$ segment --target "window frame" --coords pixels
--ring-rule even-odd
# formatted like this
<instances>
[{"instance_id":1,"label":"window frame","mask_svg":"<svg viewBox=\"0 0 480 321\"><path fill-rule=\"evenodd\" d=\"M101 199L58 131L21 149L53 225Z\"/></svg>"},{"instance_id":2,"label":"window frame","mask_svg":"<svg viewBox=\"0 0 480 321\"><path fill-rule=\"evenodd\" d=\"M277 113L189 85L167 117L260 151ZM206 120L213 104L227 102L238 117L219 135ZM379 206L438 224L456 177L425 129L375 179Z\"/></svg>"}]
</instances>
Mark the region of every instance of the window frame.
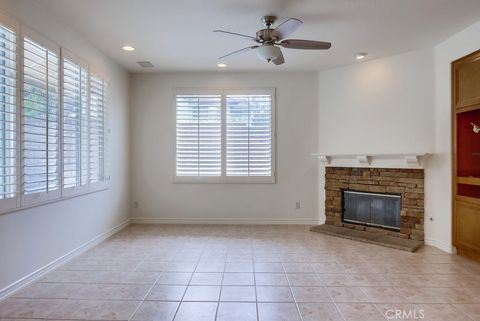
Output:
<instances>
[{"instance_id":1,"label":"window frame","mask_svg":"<svg viewBox=\"0 0 480 321\"><path fill-rule=\"evenodd\" d=\"M276 184L276 88L272 87L258 87L224 88L220 89L212 88L182 88L173 88L173 122L174 126L173 153L173 183L186 184L202 184L206 183L223 184ZM271 157L271 176L226 176L226 167L227 163L226 152L227 120L226 122L227 112L226 99L227 95L270 95L271 99L271 147L272 152ZM210 94L221 95L221 176L176 176L177 160L177 136L176 130L177 120L176 115L177 108L176 101L177 95L206 95Z\"/></svg>"},{"instance_id":2,"label":"window frame","mask_svg":"<svg viewBox=\"0 0 480 321\"><path fill-rule=\"evenodd\" d=\"M19 21L0 11L0 24L16 33L16 71L15 109L16 121L15 125L16 139L16 158L15 162L16 172L16 185L15 196L0 200L0 215L60 201L101 191L107 190L110 186L109 146L110 136L108 95L108 80L104 73L62 46L52 41ZM59 90L58 133L57 139L59 147L57 160L59 165L57 169L59 186L58 190L28 194L24 194L24 118L24 45L25 37L58 55L58 86ZM102 79L104 86L103 98L104 102L104 159L103 163L104 169L104 180L96 183L91 183L88 171L87 183L71 190L64 188L63 169L64 164L63 159L63 102L64 98L63 91L63 77L64 71L63 67L64 57L76 63L80 63L86 69L87 81L87 105L88 119L90 119L90 73ZM86 167L89 171L89 159ZM87 149L91 148L88 142Z\"/></svg>"}]
</instances>

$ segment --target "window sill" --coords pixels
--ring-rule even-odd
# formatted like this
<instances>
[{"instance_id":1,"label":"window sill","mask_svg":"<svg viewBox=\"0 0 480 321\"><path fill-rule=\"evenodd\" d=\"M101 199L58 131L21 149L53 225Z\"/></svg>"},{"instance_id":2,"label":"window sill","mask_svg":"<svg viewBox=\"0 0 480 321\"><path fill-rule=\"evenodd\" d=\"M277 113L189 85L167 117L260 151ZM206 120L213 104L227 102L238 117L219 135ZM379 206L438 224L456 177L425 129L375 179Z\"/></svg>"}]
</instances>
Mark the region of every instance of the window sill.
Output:
<instances>
[{"instance_id":1,"label":"window sill","mask_svg":"<svg viewBox=\"0 0 480 321\"><path fill-rule=\"evenodd\" d=\"M4 209L0 208L0 215L7 214L28 209L40 206L42 206L67 200L74 198L83 196L99 192L104 191L109 189L109 184L107 181L106 183L91 187L90 190L68 195L58 196L55 198L47 198L49 197L39 198L36 202L31 201L27 203L24 200L24 204L20 206L12 208L6 208Z\"/></svg>"},{"instance_id":2,"label":"window sill","mask_svg":"<svg viewBox=\"0 0 480 321\"><path fill-rule=\"evenodd\" d=\"M180 176L176 176L173 180L173 184L276 184L276 179L274 176L266 177L202 177Z\"/></svg>"}]
</instances>

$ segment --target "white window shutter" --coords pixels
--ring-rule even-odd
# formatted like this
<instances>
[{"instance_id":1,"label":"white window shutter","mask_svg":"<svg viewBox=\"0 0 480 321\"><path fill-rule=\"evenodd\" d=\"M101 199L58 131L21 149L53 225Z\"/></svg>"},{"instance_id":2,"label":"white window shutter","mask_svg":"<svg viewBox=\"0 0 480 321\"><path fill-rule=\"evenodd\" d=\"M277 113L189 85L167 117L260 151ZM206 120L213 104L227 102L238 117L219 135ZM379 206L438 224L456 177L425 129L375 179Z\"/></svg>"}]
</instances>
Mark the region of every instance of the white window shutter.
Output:
<instances>
[{"instance_id":1,"label":"white window shutter","mask_svg":"<svg viewBox=\"0 0 480 321\"><path fill-rule=\"evenodd\" d=\"M17 145L17 131L18 127L17 108L17 35L14 29L8 26L2 24L0 27L0 211L6 210L16 207L17 190L17 165L18 160Z\"/></svg>"},{"instance_id":2,"label":"white window shutter","mask_svg":"<svg viewBox=\"0 0 480 321\"><path fill-rule=\"evenodd\" d=\"M237 95L226 95L226 176L272 176L273 145L272 134L272 95L268 94L239 94Z\"/></svg>"},{"instance_id":3,"label":"white window shutter","mask_svg":"<svg viewBox=\"0 0 480 321\"><path fill-rule=\"evenodd\" d=\"M176 95L176 177L187 176L197 177L208 176L213 177L221 175L222 134L222 99L220 94L193 94L191 95Z\"/></svg>"},{"instance_id":4,"label":"white window shutter","mask_svg":"<svg viewBox=\"0 0 480 321\"><path fill-rule=\"evenodd\" d=\"M44 199L39 194L49 194L53 197L59 195L59 94L59 58L57 54L28 38L24 38L23 83L23 132L22 136L23 154L23 193L27 202ZM30 198L31 194L38 194Z\"/></svg>"},{"instance_id":5,"label":"white window shutter","mask_svg":"<svg viewBox=\"0 0 480 321\"><path fill-rule=\"evenodd\" d=\"M81 130L81 153L80 157L81 169L81 185L87 185L89 178L89 122L90 118L89 117L90 113L89 108L89 97L88 99L89 92L88 79L89 75L86 68L81 68Z\"/></svg>"},{"instance_id":6,"label":"white window shutter","mask_svg":"<svg viewBox=\"0 0 480 321\"><path fill-rule=\"evenodd\" d=\"M103 80L103 101L104 105L103 114L103 125L104 129L103 144L103 178L106 183L111 180L110 165L110 133L109 110L108 105L109 107L108 96L109 98L108 89L108 82L105 80Z\"/></svg>"},{"instance_id":7,"label":"white window shutter","mask_svg":"<svg viewBox=\"0 0 480 321\"><path fill-rule=\"evenodd\" d=\"M88 72L86 68L70 59L66 56L63 60L63 185L64 189L75 188L79 191L81 186L87 186L88 180L88 115Z\"/></svg>"},{"instance_id":8,"label":"white window shutter","mask_svg":"<svg viewBox=\"0 0 480 321\"><path fill-rule=\"evenodd\" d=\"M91 74L90 79L90 94L89 133L89 166L90 174L89 183L92 184L103 182L105 179L105 101L105 83L103 79L95 75Z\"/></svg>"}]
</instances>

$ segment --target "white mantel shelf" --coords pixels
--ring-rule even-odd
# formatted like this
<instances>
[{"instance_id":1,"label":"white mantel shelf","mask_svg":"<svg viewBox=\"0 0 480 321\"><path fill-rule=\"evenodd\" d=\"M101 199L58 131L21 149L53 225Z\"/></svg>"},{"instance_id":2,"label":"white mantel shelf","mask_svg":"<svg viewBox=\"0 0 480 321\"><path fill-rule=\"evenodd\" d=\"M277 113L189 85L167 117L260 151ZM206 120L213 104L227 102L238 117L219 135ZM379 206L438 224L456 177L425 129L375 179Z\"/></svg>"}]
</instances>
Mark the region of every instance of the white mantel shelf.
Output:
<instances>
[{"instance_id":1,"label":"white mantel shelf","mask_svg":"<svg viewBox=\"0 0 480 321\"><path fill-rule=\"evenodd\" d=\"M359 167L392 168L425 168L425 159L431 154L427 153L406 153L402 154L313 154L313 156L317 157L324 166L341 167Z\"/></svg>"}]
</instances>

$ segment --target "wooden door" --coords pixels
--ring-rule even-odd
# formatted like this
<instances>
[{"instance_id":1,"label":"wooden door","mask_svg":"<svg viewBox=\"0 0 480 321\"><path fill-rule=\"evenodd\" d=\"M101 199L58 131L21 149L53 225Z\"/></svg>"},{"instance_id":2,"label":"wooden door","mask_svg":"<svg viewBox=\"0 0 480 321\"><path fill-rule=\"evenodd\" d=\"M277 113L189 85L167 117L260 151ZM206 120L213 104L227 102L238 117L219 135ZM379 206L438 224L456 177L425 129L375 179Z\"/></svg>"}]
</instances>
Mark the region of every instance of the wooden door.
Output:
<instances>
[{"instance_id":1,"label":"wooden door","mask_svg":"<svg viewBox=\"0 0 480 321\"><path fill-rule=\"evenodd\" d=\"M476 126L480 126L480 50L452 63L452 87L453 131L453 242L459 254L480 260L480 133L476 133Z\"/></svg>"}]
</instances>

